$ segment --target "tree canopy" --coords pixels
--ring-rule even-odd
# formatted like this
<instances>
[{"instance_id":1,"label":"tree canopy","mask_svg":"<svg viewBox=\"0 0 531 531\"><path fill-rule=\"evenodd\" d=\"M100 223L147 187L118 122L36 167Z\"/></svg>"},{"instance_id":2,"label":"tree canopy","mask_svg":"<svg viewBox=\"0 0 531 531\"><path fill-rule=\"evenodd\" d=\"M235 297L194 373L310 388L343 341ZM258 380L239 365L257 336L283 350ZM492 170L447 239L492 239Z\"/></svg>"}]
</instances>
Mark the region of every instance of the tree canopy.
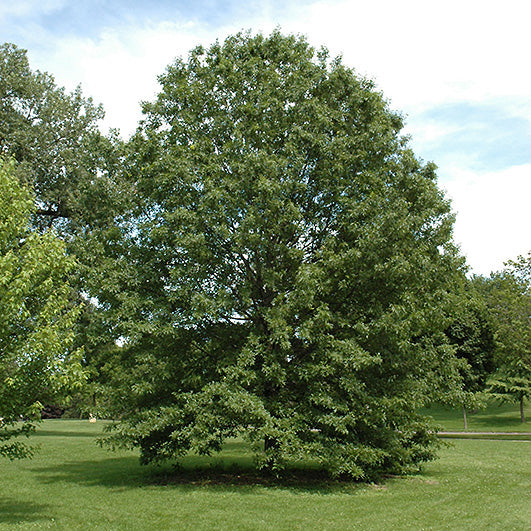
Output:
<instances>
[{"instance_id":1,"label":"tree canopy","mask_svg":"<svg viewBox=\"0 0 531 531\"><path fill-rule=\"evenodd\" d=\"M79 86L71 93L56 85L53 77L48 73L31 70L25 51L10 43L0 45L0 153L13 158L18 164L14 171L34 190L37 207L34 212L34 220L39 226L61 228L67 222L81 222L83 228L108 220L120 202L121 187L115 180L116 168L119 164L120 141L115 131L106 137L98 130L98 123L104 116L103 107L94 104L91 98L84 97Z\"/></svg>"},{"instance_id":2,"label":"tree canopy","mask_svg":"<svg viewBox=\"0 0 531 531\"><path fill-rule=\"evenodd\" d=\"M112 441L139 447L144 463L182 455L189 451L208 454L219 450L225 438L241 434L255 444L260 465L280 470L287 461L312 457L330 472L364 479L382 472L405 472L432 457L437 440L431 423L417 413L419 407L459 379L458 368L446 337L448 292L462 263L452 242L453 215L436 183L435 166L418 161L401 134L402 121L374 86L322 50L316 52L304 38L273 33L269 37L239 34L209 48L197 47L186 60L179 59L160 77L161 91L156 101L144 105L145 117L133 141L128 168L138 196L130 221L119 226L126 250L121 278L116 277L109 304L119 303L125 340L122 368L114 383L123 418Z\"/></svg>"},{"instance_id":3,"label":"tree canopy","mask_svg":"<svg viewBox=\"0 0 531 531\"><path fill-rule=\"evenodd\" d=\"M445 402L452 405L460 405L463 411L464 429L468 429L467 416L467 409L476 409L485 405L487 381L495 369L495 355L496 345L494 335L494 325L484 297L475 288L475 282L463 277L463 289L456 289L454 302L446 334L451 345L455 347L455 352L460 364L459 371L462 377L461 385L445 397Z\"/></svg>"},{"instance_id":4,"label":"tree canopy","mask_svg":"<svg viewBox=\"0 0 531 531\"><path fill-rule=\"evenodd\" d=\"M28 434L33 428L32 419L39 415L44 400L68 389L82 380L79 352L72 351L72 327L79 313L79 307L72 306L68 277L76 263L66 255L64 243L50 232L43 234L30 230L30 220L34 207L34 200L28 190L21 186L13 175L13 164L0 160L0 444L0 455L12 458L28 455L31 450L18 440L12 440L18 435Z\"/></svg>"},{"instance_id":5,"label":"tree canopy","mask_svg":"<svg viewBox=\"0 0 531 531\"><path fill-rule=\"evenodd\" d=\"M521 421L525 422L524 411L524 400L531 398L531 253L506 264L506 268L487 279L476 279L477 286L485 298L496 327L497 357L497 370L490 381L490 390L499 399L519 403L520 409Z\"/></svg>"}]
</instances>

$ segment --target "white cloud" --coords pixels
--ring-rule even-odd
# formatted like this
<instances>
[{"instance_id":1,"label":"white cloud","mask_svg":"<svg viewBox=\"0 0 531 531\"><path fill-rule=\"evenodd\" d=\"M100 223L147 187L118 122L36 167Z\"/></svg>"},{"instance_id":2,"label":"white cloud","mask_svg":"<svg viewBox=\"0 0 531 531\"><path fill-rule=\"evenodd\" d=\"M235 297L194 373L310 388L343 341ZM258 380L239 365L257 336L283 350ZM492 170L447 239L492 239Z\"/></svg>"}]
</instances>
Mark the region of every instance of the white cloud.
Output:
<instances>
[{"instance_id":1,"label":"white cloud","mask_svg":"<svg viewBox=\"0 0 531 531\"><path fill-rule=\"evenodd\" d=\"M531 195L531 163L496 172L476 173L458 168L445 170L454 176L446 180L442 186L447 192L457 216L455 227L455 238L466 256L473 272L487 275L502 268L505 261L512 259L531 250L531 210L529 202Z\"/></svg>"},{"instance_id":2,"label":"white cloud","mask_svg":"<svg viewBox=\"0 0 531 531\"><path fill-rule=\"evenodd\" d=\"M341 0L334 2L326 1L318 2L301 11L299 18L288 22L287 27L290 31L302 31L309 34L314 43L324 43L335 53L343 53L346 62L377 81L380 87L396 106L403 108L442 101L466 99L478 100L489 99L498 95L529 95L531 91L531 72L525 67L531 43L528 22L531 18L531 4L526 0L509 0L503 3L486 0L449 0L435 3L422 0L374 0L370 2Z\"/></svg>"},{"instance_id":3,"label":"white cloud","mask_svg":"<svg viewBox=\"0 0 531 531\"><path fill-rule=\"evenodd\" d=\"M443 124L439 122L424 120L419 120L412 123L406 119L405 127L402 131L404 135L411 136L415 147L422 152L424 147L428 147L449 136L463 130L462 126L454 124Z\"/></svg>"},{"instance_id":4,"label":"white cloud","mask_svg":"<svg viewBox=\"0 0 531 531\"><path fill-rule=\"evenodd\" d=\"M105 126L120 128L126 136L133 132L141 115L140 108L140 100L152 100L158 90L157 76L163 72L166 66L179 55L185 55L189 49L197 44L202 31L191 22L181 24L165 23L137 28L126 27L109 29L102 32L97 40L85 38L58 38L52 54L47 52L41 56L30 50L29 55L39 64L39 68L52 72L58 84L66 86L70 90L81 83L85 95L90 96L98 103L103 103L106 113Z\"/></svg>"}]
</instances>

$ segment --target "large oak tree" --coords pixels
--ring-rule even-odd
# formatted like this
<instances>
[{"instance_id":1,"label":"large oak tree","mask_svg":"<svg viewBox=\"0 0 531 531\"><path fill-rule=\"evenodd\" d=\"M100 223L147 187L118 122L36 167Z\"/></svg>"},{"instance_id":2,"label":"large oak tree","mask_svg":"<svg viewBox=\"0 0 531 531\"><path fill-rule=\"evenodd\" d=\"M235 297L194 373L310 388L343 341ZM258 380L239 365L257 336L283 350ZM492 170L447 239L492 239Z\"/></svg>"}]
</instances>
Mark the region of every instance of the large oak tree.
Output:
<instances>
[{"instance_id":1,"label":"large oak tree","mask_svg":"<svg viewBox=\"0 0 531 531\"><path fill-rule=\"evenodd\" d=\"M218 451L227 437L242 435L255 444L259 465L280 469L291 460L314 458L332 473L363 479L381 472L403 472L432 457L437 438L430 423L416 413L419 407L459 379L453 353L444 336L447 294L461 261L452 242L453 215L437 184L434 165L419 162L400 133L403 123L370 81L359 77L338 59L330 60L325 50L316 51L302 38L274 33L267 37L239 34L206 49L197 47L186 60L176 60L160 78L162 89L156 101L144 105L145 118L133 142L135 155L130 163L139 199L133 222L123 234L129 239L127 281L117 290L130 317L122 371L116 375L116 390L124 416L113 441L140 447L145 462L183 455L187 452L208 453Z\"/></svg>"}]
</instances>

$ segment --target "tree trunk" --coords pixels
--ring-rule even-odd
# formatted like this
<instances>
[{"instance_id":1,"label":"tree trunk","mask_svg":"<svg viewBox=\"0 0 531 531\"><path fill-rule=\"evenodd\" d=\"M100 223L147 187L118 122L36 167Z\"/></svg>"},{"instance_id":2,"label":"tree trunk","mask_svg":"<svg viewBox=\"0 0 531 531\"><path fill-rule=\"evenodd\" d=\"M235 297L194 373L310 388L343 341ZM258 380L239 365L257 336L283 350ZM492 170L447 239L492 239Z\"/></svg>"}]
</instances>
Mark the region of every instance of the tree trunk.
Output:
<instances>
[{"instance_id":1,"label":"tree trunk","mask_svg":"<svg viewBox=\"0 0 531 531\"><path fill-rule=\"evenodd\" d=\"M278 448L278 441L277 439L273 437L265 436L264 441L264 451L267 452L268 450Z\"/></svg>"},{"instance_id":2,"label":"tree trunk","mask_svg":"<svg viewBox=\"0 0 531 531\"><path fill-rule=\"evenodd\" d=\"M267 455L270 450L274 450L273 451L279 447L279 443L277 438L268 436L264 436L264 451L266 455L266 459L264 464L263 469L265 473L274 474L274 466L275 462L274 451L272 456L270 453L269 456Z\"/></svg>"},{"instance_id":3,"label":"tree trunk","mask_svg":"<svg viewBox=\"0 0 531 531\"><path fill-rule=\"evenodd\" d=\"M524 398L522 395L520 398L520 414L521 422L524 423L525 423L524 404Z\"/></svg>"},{"instance_id":4,"label":"tree trunk","mask_svg":"<svg viewBox=\"0 0 531 531\"><path fill-rule=\"evenodd\" d=\"M463 403L462 408L464 424L464 430L467 431L468 429L467 418L467 414L465 405Z\"/></svg>"}]
</instances>

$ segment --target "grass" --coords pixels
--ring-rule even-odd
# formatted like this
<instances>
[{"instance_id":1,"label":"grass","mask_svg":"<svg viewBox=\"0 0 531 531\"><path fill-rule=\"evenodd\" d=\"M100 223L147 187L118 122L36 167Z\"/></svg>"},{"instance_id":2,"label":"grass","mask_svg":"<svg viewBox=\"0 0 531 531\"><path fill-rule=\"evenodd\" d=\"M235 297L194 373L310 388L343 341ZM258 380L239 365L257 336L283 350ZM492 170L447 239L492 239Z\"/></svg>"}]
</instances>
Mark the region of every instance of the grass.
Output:
<instances>
[{"instance_id":1,"label":"grass","mask_svg":"<svg viewBox=\"0 0 531 531\"><path fill-rule=\"evenodd\" d=\"M467 432L492 432L531 433L531 403L528 402L524 410L527 421L523 424L520 420L519 406L514 404L500 404L492 401L485 409L474 412L467 412L468 428ZM461 409L453 409L448 407L438 406L425 409L422 413L432 416L437 423L442 426L444 431L452 431L459 432L464 430L463 416Z\"/></svg>"},{"instance_id":2,"label":"grass","mask_svg":"<svg viewBox=\"0 0 531 531\"><path fill-rule=\"evenodd\" d=\"M95 445L94 439L100 434L102 423L91 424L86 421L44 421L34 440L41 448L35 459L17 462L0 461L0 529L123 530L164 529L269 530L329 530L358 529L362 530L457 529L523 530L531 528L531 442L458 440L442 450L440 459L425 466L420 475L402 478L391 478L378 485L325 482L260 483L245 476L245 470L251 463L249 454L239 441L231 441L221 458L199 461L191 457L184 461L184 472L171 475L170 470L140 467L135 453L125 451L110 453ZM228 467L226 473L218 473L222 467Z\"/></svg>"}]
</instances>

